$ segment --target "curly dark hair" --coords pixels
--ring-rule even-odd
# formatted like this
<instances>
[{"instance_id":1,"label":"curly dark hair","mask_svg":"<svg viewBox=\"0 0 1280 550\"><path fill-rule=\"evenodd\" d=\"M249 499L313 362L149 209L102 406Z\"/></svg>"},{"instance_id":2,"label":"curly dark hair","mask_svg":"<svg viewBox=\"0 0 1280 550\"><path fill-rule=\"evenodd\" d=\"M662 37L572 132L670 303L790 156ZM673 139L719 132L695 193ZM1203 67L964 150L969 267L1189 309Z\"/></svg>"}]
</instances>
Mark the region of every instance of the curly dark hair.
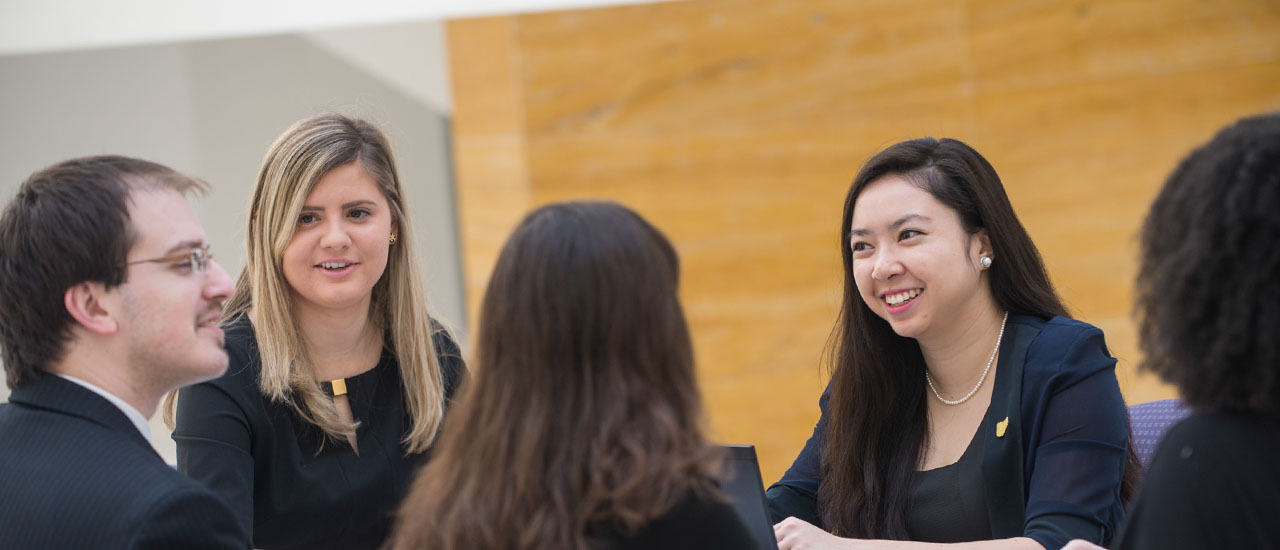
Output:
<instances>
[{"instance_id":1,"label":"curly dark hair","mask_svg":"<svg viewBox=\"0 0 1280 550\"><path fill-rule=\"evenodd\" d=\"M1185 400L1195 407L1252 413L1280 419L1280 112L1243 119L1219 132L1213 139L1188 155L1173 172L1153 204L1141 232L1141 267L1136 283L1139 344L1146 356L1141 366L1177 386Z\"/></svg>"}]
</instances>

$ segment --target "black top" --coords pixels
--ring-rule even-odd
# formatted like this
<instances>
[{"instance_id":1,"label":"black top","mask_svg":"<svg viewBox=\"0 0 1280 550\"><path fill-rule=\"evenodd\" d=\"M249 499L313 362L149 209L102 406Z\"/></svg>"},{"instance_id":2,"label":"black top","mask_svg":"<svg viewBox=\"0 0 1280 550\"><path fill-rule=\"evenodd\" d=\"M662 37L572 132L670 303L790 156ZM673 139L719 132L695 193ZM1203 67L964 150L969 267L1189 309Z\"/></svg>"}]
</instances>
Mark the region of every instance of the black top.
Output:
<instances>
[{"instance_id":1,"label":"black top","mask_svg":"<svg viewBox=\"0 0 1280 550\"><path fill-rule=\"evenodd\" d=\"M946 543L992 540L992 536L986 505L986 494L981 466L983 446L983 432L986 422L984 418L962 455L955 463L930 470L914 472L910 505L907 514L907 526L911 541Z\"/></svg>"},{"instance_id":2,"label":"black top","mask_svg":"<svg viewBox=\"0 0 1280 550\"><path fill-rule=\"evenodd\" d=\"M1250 416L1221 413L1198 413L1179 423L1168 432L1158 447L1115 545L1116 550L1175 549L1280 549L1280 423Z\"/></svg>"},{"instance_id":3,"label":"black top","mask_svg":"<svg viewBox=\"0 0 1280 550\"><path fill-rule=\"evenodd\" d=\"M178 401L177 427L172 436L177 443L178 469L222 497L231 507L256 548L377 548L388 537L395 510L407 491L418 468L427 461L427 453L410 456L401 440L409 429L397 359L385 348L376 368L346 380L350 406L357 422L358 457L346 442L325 438L322 431L299 419L290 406L269 400L259 389L260 360L252 327L246 317L227 327L226 346L231 361L227 373L219 379L182 389ZM446 396L451 397L465 370L456 344L442 332L433 337L444 375Z\"/></svg>"},{"instance_id":4,"label":"black top","mask_svg":"<svg viewBox=\"0 0 1280 550\"><path fill-rule=\"evenodd\" d=\"M629 536L622 533L617 526L607 523L590 525L588 529L588 538L602 550L741 550L753 548L754 543L735 511L728 502L715 499L701 498L691 492L667 513L645 526L638 532Z\"/></svg>"},{"instance_id":5,"label":"black top","mask_svg":"<svg viewBox=\"0 0 1280 550\"><path fill-rule=\"evenodd\" d=\"M0 549L68 549L91 548L132 549L209 549L248 548L247 533L241 533L231 510L207 490L168 467L122 410L92 391L56 375L41 372L12 391L9 404L0 404Z\"/></svg>"}]
</instances>

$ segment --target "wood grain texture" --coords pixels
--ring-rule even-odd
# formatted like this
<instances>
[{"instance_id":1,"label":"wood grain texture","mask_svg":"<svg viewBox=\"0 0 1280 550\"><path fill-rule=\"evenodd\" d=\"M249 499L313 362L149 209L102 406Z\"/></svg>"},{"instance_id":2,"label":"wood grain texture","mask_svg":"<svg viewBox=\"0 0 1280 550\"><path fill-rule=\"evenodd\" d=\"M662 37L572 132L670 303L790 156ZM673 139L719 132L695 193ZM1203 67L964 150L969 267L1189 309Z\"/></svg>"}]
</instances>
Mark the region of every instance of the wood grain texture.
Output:
<instances>
[{"instance_id":1,"label":"wood grain texture","mask_svg":"<svg viewBox=\"0 0 1280 550\"><path fill-rule=\"evenodd\" d=\"M1042 1L951 0L775 1L705 0L457 21L448 24L455 84L458 181L470 302L474 306L500 241L526 207L573 198L610 198L631 206L666 232L683 257L682 296L694 334L701 383L717 439L758 445L766 484L776 479L795 457L817 418L816 400L827 378L821 354L837 311L840 289L838 226L845 188L863 161L892 142L925 135L959 138L982 152L998 170L1016 209L1045 257L1055 282L1077 317L1102 327L1119 362L1121 385L1129 403L1173 396L1172 389L1134 370L1140 359L1130 315L1138 227L1155 192L1180 156L1238 117L1280 107L1280 4L1260 0Z\"/></svg>"},{"instance_id":2,"label":"wood grain texture","mask_svg":"<svg viewBox=\"0 0 1280 550\"><path fill-rule=\"evenodd\" d=\"M454 21L449 24L448 47L452 55L451 78L455 108L454 153L456 192L468 318L474 320L489 274L508 235L530 205L530 182L527 163L523 89L516 36L517 22L511 18L497 17Z\"/></svg>"}]
</instances>

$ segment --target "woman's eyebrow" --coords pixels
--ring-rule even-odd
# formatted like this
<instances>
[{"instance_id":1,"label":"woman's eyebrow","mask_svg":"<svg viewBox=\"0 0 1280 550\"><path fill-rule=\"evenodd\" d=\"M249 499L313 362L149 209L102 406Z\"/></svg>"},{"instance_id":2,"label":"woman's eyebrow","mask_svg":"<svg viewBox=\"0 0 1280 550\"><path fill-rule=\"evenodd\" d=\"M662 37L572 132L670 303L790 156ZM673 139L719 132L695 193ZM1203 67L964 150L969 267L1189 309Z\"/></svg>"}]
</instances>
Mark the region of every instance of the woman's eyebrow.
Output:
<instances>
[{"instance_id":1,"label":"woman's eyebrow","mask_svg":"<svg viewBox=\"0 0 1280 550\"><path fill-rule=\"evenodd\" d=\"M341 205L341 209L345 210L357 206L376 206L376 202L369 200L362 199L360 200L351 201ZM324 208L320 206L304 205L300 210L304 212L323 212Z\"/></svg>"},{"instance_id":2,"label":"woman's eyebrow","mask_svg":"<svg viewBox=\"0 0 1280 550\"><path fill-rule=\"evenodd\" d=\"M889 227L895 230L913 219L925 222L931 221L931 219L920 214L914 213L908 213L892 222ZM850 232L850 236L866 236L871 234L870 229L860 228L853 228Z\"/></svg>"}]
</instances>

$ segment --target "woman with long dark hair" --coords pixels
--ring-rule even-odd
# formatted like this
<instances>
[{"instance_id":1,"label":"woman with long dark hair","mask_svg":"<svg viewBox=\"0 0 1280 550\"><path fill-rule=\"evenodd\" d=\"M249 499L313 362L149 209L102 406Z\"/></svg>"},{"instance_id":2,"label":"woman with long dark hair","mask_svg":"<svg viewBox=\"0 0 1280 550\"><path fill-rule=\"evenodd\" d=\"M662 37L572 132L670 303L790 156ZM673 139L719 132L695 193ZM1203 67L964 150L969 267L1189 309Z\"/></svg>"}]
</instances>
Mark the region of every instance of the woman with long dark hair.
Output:
<instances>
[{"instance_id":1,"label":"woman with long dark hair","mask_svg":"<svg viewBox=\"0 0 1280 550\"><path fill-rule=\"evenodd\" d=\"M642 548L741 549L752 545L740 521L716 489L718 449L702 435L703 413L695 377L691 341L677 294L678 262L675 251L661 233L628 208L607 201L551 204L529 214L513 233L500 254L481 307L473 375L445 425L436 456L417 478L401 509L391 547L398 549L470 550L474 549L565 550Z\"/></svg>"},{"instance_id":2,"label":"woman with long dark hair","mask_svg":"<svg viewBox=\"0 0 1280 550\"><path fill-rule=\"evenodd\" d=\"M820 402L823 413L812 437L785 476L769 490L770 510L781 522L774 527L782 548L863 548L911 546L905 542L976 542L981 548L1058 548L1070 538L1109 541L1122 515L1122 481L1137 474L1127 467L1127 414L1101 330L1070 318L1052 286L1039 253L1016 216L993 167L973 149L957 140L925 138L898 143L871 158L854 179L844 205L840 244L845 278L842 309L832 336L833 380Z\"/></svg>"}]
</instances>

